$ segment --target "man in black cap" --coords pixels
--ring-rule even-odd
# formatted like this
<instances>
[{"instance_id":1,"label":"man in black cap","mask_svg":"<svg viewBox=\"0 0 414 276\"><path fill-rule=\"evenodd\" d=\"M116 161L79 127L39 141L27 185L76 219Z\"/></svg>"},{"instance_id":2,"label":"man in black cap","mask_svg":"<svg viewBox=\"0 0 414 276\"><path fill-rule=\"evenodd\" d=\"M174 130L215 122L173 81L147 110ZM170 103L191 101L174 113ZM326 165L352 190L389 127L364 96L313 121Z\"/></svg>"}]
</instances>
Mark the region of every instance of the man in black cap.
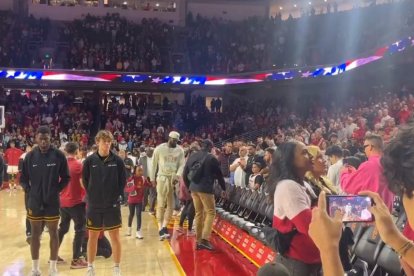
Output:
<instances>
[{"instance_id":1,"label":"man in black cap","mask_svg":"<svg viewBox=\"0 0 414 276\"><path fill-rule=\"evenodd\" d=\"M214 248L210 242L212 227L215 216L214 181L217 179L223 191L223 195L224 197L225 183L219 163L215 156L210 153L213 147L212 141L208 139L201 141L201 150L191 155L188 160L184 168L183 177L185 183L191 192L194 204L196 214L195 214L197 249L203 249L214 250Z\"/></svg>"}]
</instances>

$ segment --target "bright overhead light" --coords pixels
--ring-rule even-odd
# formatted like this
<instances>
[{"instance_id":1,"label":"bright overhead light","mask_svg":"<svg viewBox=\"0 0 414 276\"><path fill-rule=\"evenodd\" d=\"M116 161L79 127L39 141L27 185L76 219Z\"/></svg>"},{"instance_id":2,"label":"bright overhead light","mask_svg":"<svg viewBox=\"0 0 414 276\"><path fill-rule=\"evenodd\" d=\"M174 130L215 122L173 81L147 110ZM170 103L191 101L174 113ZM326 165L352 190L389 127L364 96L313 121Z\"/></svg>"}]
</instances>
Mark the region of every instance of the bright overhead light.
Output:
<instances>
[{"instance_id":1,"label":"bright overhead light","mask_svg":"<svg viewBox=\"0 0 414 276\"><path fill-rule=\"evenodd\" d=\"M159 7L159 3L156 3L156 7Z\"/></svg>"},{"instance_id":2,"label":"bright overhead light","mask_svg":"<svg viewBox=\"0 0 414 276\"><path fill-rule=\"evenodd\" d=\"M280 6L279 9L282 10L283 10L283 7Z\"/></svg>"},{"instance_id":3,"label":"bright overhead light","mask_svg":"<svg viewBox=\"0 0 414 276\"><path fill-rule=\"evenodd\" d=\"M312 2L308 2L309 5L312 5Z\"/></svg>"},{"instance_id":4,"label":"bright overhead light","mask_svg":"<svg viewBox=\"0 0 414 276\"><path fill-rule=\"evenodd\" d=\"M126 0L124 3L123 1L123 5L127 5L128 4Z\"/></svg>"},{"instance_id":5,"label":"bright overhead light","mask_svg":"<svg viewBox=\"0 0 414 276\"><path fill-rule=\"evenodd\" d=\"M296 6L298 5L294 4L294 8L298 7Z\"/></svg>"}]
</instances>

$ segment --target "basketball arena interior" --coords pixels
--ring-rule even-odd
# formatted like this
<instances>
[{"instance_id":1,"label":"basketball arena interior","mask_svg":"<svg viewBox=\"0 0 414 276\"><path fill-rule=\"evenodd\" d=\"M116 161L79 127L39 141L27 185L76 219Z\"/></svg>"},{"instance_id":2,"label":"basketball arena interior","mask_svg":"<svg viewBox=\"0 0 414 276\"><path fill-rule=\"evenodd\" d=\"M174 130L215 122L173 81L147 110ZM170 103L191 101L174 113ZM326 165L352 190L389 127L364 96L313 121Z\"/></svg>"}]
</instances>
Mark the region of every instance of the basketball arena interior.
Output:
<instances>
[{"instance_id":1,"label":"basketball arena interior","mask_svg":"<svg viewBox=\"0 0 414 276\"><path fill-rule=\"evenodd\" d=\"M389 276L414 275L414 199L413 195L414 143L414 0L0 0L0 272L2 276L41 275L166 275L211 276L221 275L330 276L351 275Z\"/></svg>"}]
</instances>

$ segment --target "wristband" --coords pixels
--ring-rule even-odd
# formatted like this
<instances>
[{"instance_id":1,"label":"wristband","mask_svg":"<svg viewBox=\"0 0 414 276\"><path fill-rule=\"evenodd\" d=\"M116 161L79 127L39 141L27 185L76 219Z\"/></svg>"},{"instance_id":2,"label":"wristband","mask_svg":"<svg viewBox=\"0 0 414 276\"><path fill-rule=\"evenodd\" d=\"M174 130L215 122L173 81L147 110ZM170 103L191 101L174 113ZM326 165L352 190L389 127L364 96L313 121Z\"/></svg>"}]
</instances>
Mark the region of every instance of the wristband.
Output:
<instances>
[{"instance_id":1,"label":"wristband","mask_svg":"<svg viewBox=\"0 0 414 276\"><path fill-rule=\"evenodd\" d=\"M404 257L408 250L409 250L414 247L414 243L411 241L407 241L400 249L396 251L400 258L403 257Z\"/></svg>"}]
</instances>

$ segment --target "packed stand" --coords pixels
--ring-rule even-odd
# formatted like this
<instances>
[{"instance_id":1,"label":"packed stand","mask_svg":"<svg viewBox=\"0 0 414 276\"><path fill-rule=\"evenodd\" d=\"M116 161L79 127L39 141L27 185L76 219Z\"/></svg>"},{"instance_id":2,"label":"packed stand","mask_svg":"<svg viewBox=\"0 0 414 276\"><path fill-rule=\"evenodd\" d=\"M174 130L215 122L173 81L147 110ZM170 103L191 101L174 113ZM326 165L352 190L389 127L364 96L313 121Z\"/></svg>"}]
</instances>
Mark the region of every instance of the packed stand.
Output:
<instances>
[{"instance_id":1,"label":"packed stand","mask_svg":"<svg viewBox=\"0 0 414 276\"><path fill-rule=\"evenodd\" d=\"M5 12L0 15L0 32L2 37L0 47L0 62L1 66L6 67L25 68L35 66L40 66L41 62L37 56L32 54L36 49L36 47L31 48L31 44L35 45L41 43L46 40L49 31L50 23L48 19L36 19L32 16L27 18L17 17L11 13Z\"/></svg>"},{"instance_id":2,"label":"packed stand","mask_svg":"<svg viewBox=\"0 0 414 276\"><path fill-rule=\"evenodd\" d=\"M49 125L52 131L52 144L58 148L65 145L69 141L78 142L83 147L87 147L89 144L90 129L94 120L94 116L91 111L93 104L89 97L84 97L84 104L78 104L74 103L74 97L69 94L58 93L54 95L45 95L33 91L21 93L11 91L9 92L2 92L0 101L5 107L5 113L6 127L2 133L2 143L4 148L7 148L10 142L14 141L17 147L23 149L28 145L32 146L35 142L34 137L36 128L41 125Z\"/></svg>"},{"instance_id":3,"label":"packed stand","mask_svg":"<svg viewBox=\"0 0 414 276\"><path fill-rule=\"evenodd\" d=\"M65 25L62 30L60 41L70 43L67 53L66 68L98 70L103 71L119 71L152 72L169 71L165 67L163 53L163 48L170 44L172 37L171 27L162 23L156 19L143 19L140 24L133 23L124 18L120 17L119 14L108 14L102 17L93 16L88 14L83 19L74 21Z\"/></svg>"},{"instance_id":4,"label":"packed stand","mask_svg":"<svg viewBox=\"0 0 414 276\"><path fill-rule=\"evenodd\" d=\"M290 18L284 21L278 16L269 19L263 18L250 18L241 22L233 22L220 19L209 19L189 14L187 21L189 29L188 46L193 73L235 73L265 70L273 68L298 67L342 62L347 59L355 58L369 51L373 51L380 47L412 34L414 27L414 11L413 3L409 1L404 2L376 5L344 12L336 12L332 13L330 7L328 12L316 16L314 12L297 19ZM395 18L392 22L381 20L383 18Z\"/></svg>"}]
</instances>

